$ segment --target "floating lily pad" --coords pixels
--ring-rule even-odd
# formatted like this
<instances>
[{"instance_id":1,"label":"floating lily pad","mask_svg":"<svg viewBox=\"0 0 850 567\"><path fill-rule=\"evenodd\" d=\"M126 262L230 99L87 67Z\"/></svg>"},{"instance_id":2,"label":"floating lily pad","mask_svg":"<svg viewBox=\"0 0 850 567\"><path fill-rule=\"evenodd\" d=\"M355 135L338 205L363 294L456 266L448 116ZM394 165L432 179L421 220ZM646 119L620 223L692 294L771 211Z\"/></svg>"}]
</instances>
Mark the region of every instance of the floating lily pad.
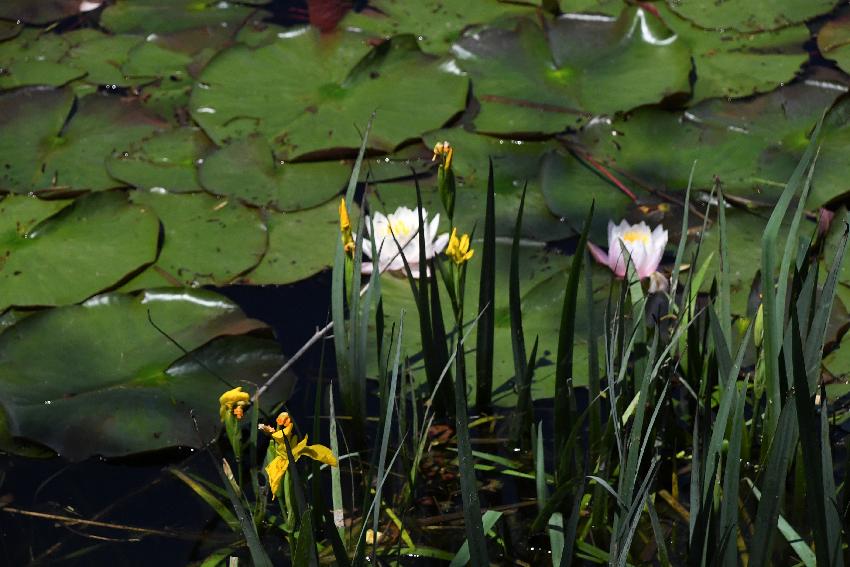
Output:
<instances>
[{"instance_id":1,"label":"floating lily pad","mask_svg":"<svg viewBox=\"0 0 850 567\"><path fill-rule=\"evenodd\" d=\"M9 306L43 306L76 303L117 284L123 279L155 260L159 225L153 214L129 203L122 192L107 192L82 197L69 206L66 202L43 201L29 196L7 196L0 204L0 285L0 312Z\"/></svg>"},{"instance_id":2,"label":"floating lily pad","mask_svg":"<svg viewBox=\"0 0 850 567\"><path fill-rule=\"evenodd\" d=\"M591 231L591 239L604 241L607 237L607 223L611 220L618 220L624 217L628 208L632 203L630 198L588 163L565 151L551 150L544 155L541 160L540 185L546 204L553 213L566 219L576 231L580 231L591 205L595 203L595 211Z\"/></svg>"},{"instance_id":3,"label":"floating lily pad","mask_svg":"<svg viewBox=\"0 0 850 567\"><path fill-rule=\"evenodd\" d=\"M173 195L164 193L135 191L132 195L132 201L155 213L162 223L164 236L161 251L155 263L122 287L122 291L165 286L225 285L240 274L247 271L258 263L266 250L267 232L256 211L244 207L235 202L219 199L206 194Z\"/></svg>"},{"instance_id":4,"label":"floating lily pad","mask_svg":"<svg viewBox=\"0 0 850 567\"><path fill-rule=\"evenodd\" d=\"M0 393L12 434L41 442L67 458L77 460L91 455L118 456L178 445L198 447L211 440L219 425L217 397L232 384L247 380L260 381L281 364L281 357L271 345L220 340L205 346L192 357L183 358L182 350L150 324L151 320L183 348L192 351L218 336L243 333L258 326L258 322L247 319L237 306L218 294L204 291L166 290L147 291L136 297L119 294L101 295L81 305L58 308L33 315L0 334ZM193 414L201 432L193 426ZM204 365L229 383L224 383Z\"/></svg>"},{"instance_id":5,"label":"floating lily pad","mask_svg":"<svg viewBox=\"0 0 850 567\"><path fill-rule=\"evenodd\" d=\"M529 353L535 337L539 337L538 364L532 391L534 399L551 398L554 392L554 363L557 353L557 340L563 296L566 283L566 268L569 257L546 251L541 243L526 242L520 249L520 271L525 338ZM514 373L507 285L510 262L510 244L499 243L496 252L496 281L494 370L493 374L494 404L509 408L515 402ZM408 282L402 278L383 275L381 285L387 331L398 320L401 309L405 310L403 352L410 357L417 379L424 383L417 312ZM586 385L586 318L582 292L579 297L580 310L577 322L577 339L575 347L576 384ZM465 311L470 322L477 314L477 304L480 260L474 257L468 265L466 300ZM474 329L467 340L467 379L469 392L474 392L475 376L474 348L476 335ZM441 303L448 332L452 332L453 322L449 299L441 290ZM610 277L606 270L594 270L594 279L602 290ZM481 246L480 240L473 243L473 249Z\"/></svg>"},{"instance_id":6,"label":"floating lily pad","mask_svg":"<svg viewBox=\"0 0 850 567\"><path fill-rule=\"evenodd\" d=\"M585 128L575 141L599 161L639 183L669 191L684 191L692 165L696 162L694 188L710 189L716 176L722 182L726 193L757 202L771 203L777 198L807 145L810 132L820 116L843 90L843 78L831 73L821 73L766 94L740 101L713 99L703 102L684 112L669 112L653 108L641 109L624 118L609 122L601 121Z\"/></svg>"},{"instance_id":7,"label":"floating lily pad","mask_svg":"<svg viewBox=\"0 0 850 567\"><path fill-rule=\"evenodd\" d=\"M6 21L0 20L0 41L4 41L15 37L23 31L24 27L23 22L13 21Z\"/></svg>"},{"instance_id":8,"label":"floating lily pad","mask_svg":"<svg viewBox=\"0 0 850 567\"><path fill-rule=\"evenodd\" d=\"M0 6L0 18L9 20L18 21L39 25L45 24L95 9L101 4L103 0L5 0Z\"/></svg>"},{"instance_id":9,"label":"floating lily pad","mask_svg":"<svg viewBox=\"0 0 850 567\"><path fill-rule=\"evenodd\" d=\"M118 87L125 87L134 85L139 83L126 76L122 69L122 65L127 59L128 54L133 47L143 41L143 37L130 35L109 35L98 32L92 29L81 29L62 35L71 45L61 63L82 69L86 72L83 82L93 85L106 85Z\"/></svg>"},{"instance_id":10,"label":"floating lily pad","mask_svg":"<svg viewBox=\"0 0 850 567\"><path fill-rule=\"evenodd\" d=\"M654 4L666 23L692 51L696 72L693 99L697 101L713 97L742 97L761 92L767 92L784 83L790 82L800 68L808 59L808 54L804 48L804 43L809 40L809 29L803 24L788 27L775 31L756 33L731 30L707 30L697 27L678 16L663 4Z\"/></svg>"},{"instance_id":11,"label":"floating lily pad","mask_svg":"<svg viewBox=\"0 0 850 567\"><path fill-rule=\"evenodd\" d=\"M338 202L331 201L321 206L293 213L278 213L267 211L266 222L269 231L267 252L258 266L244 278L244 283L260 285L272 284L279 285L292 283L309 277L331 266L339 237Z\"/></svg>"},{"instance_id":12,"label":"floating lily pad","mask_svg":"<svg viewBox=\"0 0 850 567\"><path fill-rule=\"evenodd\" d=\"M441 0L427 0L416 2L403 2L396 0L373 0L361 12L351 12L339 23L340 27L354 27L387 39L398 34L411 34L415 35L424 51L432 53L443 53L447 52L462 30L474 24L484 24L509 14L529 14L534 9L528 5L506 3L490 0L468 0L461 5Z\"/></svg>"},{"instance_id":13,"label":"floating lily pad","mask_svg":"<svg viewBox=\"0 0 850 567\"><path fill-rule=\"evenodd\" d=\"M220 27L235 30L256 13L256 9L227 1L209 0L119 0L102 11L100 22L103 27L115 33L153 33L162 34L202 27Z\"/></svg>"},{"instance_id":14,"label":"floating lily pad","mask_svg":"<svg viewBox=\"0 0 850 567\"><path fill-rule=\"evenodd\" d=\"M336 149L352 151L359 146L362 130L374 110L378 113L368 140L371 148L390 151L406 140L418 137L422 132L440 127L465 107L468 81L445 61L422 54L412 36L399 36L370 50L361 34L341 31L328 39L310 28L302 28L257 49L237 46L225 50L206 67L192 93L190 104L193 117L218 145L257 132L270 141L275 152L283 158Z\"/></svg>"},{"instance_id":15,"label":"floating lily pad","mask_svg":"<svg viewBox=\"0 0 850 567\"><path fill-rule=\"evenodd\" d=\"M598 14L617 17L621 11L625 4L624 0L560 0L560 10L565 13L585 13Z\"/></svg>"},{"instance_id":16,"label":"floating lily pad","mask_svg":"<svg viewBox=\"0 0 850 567\"><path fill-rule=\"evenodd\" d=\"M85 75L85 70L60 61L70 47L67 41L60 35L33 29L26 29L15 38L0 43L0 67L3 71L0 75L0 89L9 89L33 85L60 86Z\"/></svg>"},{"instance_id":17,"label":"floating lily pad","mask_svg":"<svg viewBox=\"0 0 850 567\"><path fill-rule=\"evenodd\" d=\"M832 10L837 3L833 0L725 0L721 2L708 2L696 0L667 0L667 3L673 11L703 28L724 30L731 29L748 32L755 32L765 30L772 30L803 22Z\"/></svg>"},{"instance_id":18,"label":"floating lily pad","mask_svg":"<svg viewBox=\"0 0 850 567\"><path fill-rule=\"evenodd\" d=\"M689 50L656 16L641 8L626 8L617 19L604 17L592 18L566 14L542 29L531 19L517 19L513 25L470 30L452 49L459 66L473 78L473 92L482 106L474 124L478 131L493 133L553 133L583 123L592 115L614 113L690 91L689 77L691 62Z\"/></svg>"},{"instance_id":19,"label":"floating lily pad","mask_svg":"<svg viewBox=\"0 0 850 567\"><path fill-rule=\"evenodd\" d=\"M18 90L0 95L0 190L27 193L32 187L33 179L42 165L44 141L51 139L58 135L74 102L74 96L69 89L54 90L50 89L31 88Z\"/></svg>"},{"instance_id":20,"label":"floating lily pad","mask_svg":"<svg viewBox=\"0 0 850 567\"><path fill-rule=\"evenodd\" d=\"M203 131L195 127L188 127L161 132L132 143L126 152L114 154L107 159L107 169L110 176L140 189L163 189L173 193L202 191L198 179L196 165L213 146Z\"/></svg>"},{"instance_id":21,"label":"floating lily pad","mask_svg":"<svg viewBox=\"0 0 850 567\"><path fill-rule=\"evenodd\" d=\"M165 125L159 118L144 110L137 102L104 95L90 95L79 100L76 112L54 144L45 161L43 177L35 183L35 187L66 186L78 189L101 190L122 185L107 174L105 162L113 153L126 151L134 140L150 135Z\"/></svg>"},{"instance_id":22,"label":"floating lily pad","mask_svg":"<svg viewBox=\"0 0 850 567\"><path fill-rule=\"evenodd\" d=\"M343 190L351 174L349 166L341 162L290 163L284 164L277 161L269 145L262 137L254 136L233 142L205 159L199 173L203 187L214 194L229 196L257 206L274 206L280 210L291 211L312 207L323 203Z\"/></svg>"},{"instance_id":23,"label":"floating lily pad","mask_svg":"<svg viewBox=\"0 0 850 567\"><path fill-rule=\"evenodd\" d=\"M486 195L489 157L493 159L496 214L496 232L498 236L512 236L522 188L528 183L523 228L523 236L543 241L559 240L574 234L571 226L548 208L541 190L540 177L541 156L557 146L554 142L532 142L497 138L475 134L458 128L429 133L424 138L431 148L438 141L448 140L454 149L453 168L458 179L456 214L458 221L470 230L472 226L483 227L483 217L486 205ZM411 187L397 204L411 207L415 206L415 192ZM439 201L435 198L436 207Z\"/></svg>"},{"instance_id":24,"label":"floating lily pad","mask_svg":"<svg viewBox=\"0 0 850 567\"><path fill-rule=\"evenodd\" d=\"M835 61L840 68L846 72L850 69L850 10L845 9L840 11L838 15L827 22L821 27L817 34L817 42L818 48L824 57Z\"/></svg>"}]
</instances>

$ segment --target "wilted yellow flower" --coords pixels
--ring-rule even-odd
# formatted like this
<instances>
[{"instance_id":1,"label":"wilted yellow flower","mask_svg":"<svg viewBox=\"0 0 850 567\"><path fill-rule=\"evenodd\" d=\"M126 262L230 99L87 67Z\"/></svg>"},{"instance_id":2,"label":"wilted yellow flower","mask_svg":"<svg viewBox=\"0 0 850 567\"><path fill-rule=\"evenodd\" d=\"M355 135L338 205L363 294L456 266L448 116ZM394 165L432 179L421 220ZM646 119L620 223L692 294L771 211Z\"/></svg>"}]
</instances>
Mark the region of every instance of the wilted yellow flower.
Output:
<instances>
[{"instance_id":1,"label":"wilted yellow flower","mask_svg":"<svg viewBox=\"0 0 850 567\"><path fill-rule=\"evenodd\" d=\"M238 420L245 414L243 408L249 404L250 400L250 395L246 392L242 392L242 387L237 387L224 393L219 399L220 405L220 415L222 422L227 415L232 413Z\"/></svg>"},{"instance_id":2,"label":"wilted yellow flower","mask_svg":"<svg viewBox=\"0 0 850 567\"><path fill-rule=\"evenodd\" d=\"M470 239L468 234L463 234L459 239L457 236L457 229L453 228L446 251L446 255L453 260L455 264L460 265L466 262L474 256L474 250L470 249Z\"/></svg>"},{"instance_id":3,"label":"wilted yellow flower","mask_svg":"<svg viewBox=\"0 0 850 567\"><path fill-rule=\"evenodd\" d=\"M441 158L443 167L447 170L451 168L451 164L453 153L453 149L447 140L442 142L438 142L434 147L432 161L436 161L438 157Z\"/></svg>"},{"instance_id":4,"label":"wilted yellow flower","mask_svg":"<svg viewBox=\"0 0 850 567\"><path fill-rule=\"evenodd\" d=\"M341 198L339 208L340 231L345 253L352 255L355 249L355 245L352 234L350 219L347 209L345 198Z\"/></svg>"},{"instance_id":5,"label":"wilted yellow flower","mask_svg":"<svg viewBox=\"0 0 850 567\"><path fill-rule=\"evenodd\" d=\"M288 413L284 412L277 417L276 422L280 429L271 434L275 447L275 458L270 461L265 470L268 476L271 490L274 499L279 491L282 480L289 466L289 458L284 440L288 439L295 462L301 457L307 457L332 466L337 466L337 460L329 448L320 444L312 445L307 445L307 435L299 442L296 435L292 435L293 423ZM265 427L262 431L267 431L271 428Z\"/></svg>"}]
</instances>

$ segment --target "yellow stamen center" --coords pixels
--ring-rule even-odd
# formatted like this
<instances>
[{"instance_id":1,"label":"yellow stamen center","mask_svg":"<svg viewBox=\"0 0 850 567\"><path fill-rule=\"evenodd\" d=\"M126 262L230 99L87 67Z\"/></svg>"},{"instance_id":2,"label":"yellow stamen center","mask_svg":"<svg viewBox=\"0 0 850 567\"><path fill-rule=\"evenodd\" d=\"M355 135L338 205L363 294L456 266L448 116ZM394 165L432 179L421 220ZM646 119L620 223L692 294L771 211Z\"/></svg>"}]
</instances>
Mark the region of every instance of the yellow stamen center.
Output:
<instances>
[{"instance_id":1,"label":"yellow stamen center","mask_svg":"<svg viewBox=\"0 0 850 567\"><path fill-rule=\"evenodd\" d=\"M650 243L650 236L646 232L637 230L628 230L621 235L621 239L628 244L632 244L636 242L640 242L646 245Z\"/></svg>"}]
</instances>

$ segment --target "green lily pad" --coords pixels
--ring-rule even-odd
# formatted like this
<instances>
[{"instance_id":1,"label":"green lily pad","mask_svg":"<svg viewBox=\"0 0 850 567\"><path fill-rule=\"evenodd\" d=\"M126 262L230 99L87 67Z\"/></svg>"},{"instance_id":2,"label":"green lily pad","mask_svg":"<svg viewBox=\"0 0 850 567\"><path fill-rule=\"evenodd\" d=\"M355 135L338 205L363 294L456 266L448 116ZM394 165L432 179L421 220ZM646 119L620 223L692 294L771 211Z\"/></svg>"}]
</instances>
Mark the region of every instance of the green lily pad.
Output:
<instances>
[{"instance_id":1,"label":"green lily pad","mask_svg":"<svg viewBox=\"0 0 850 567\"><path fill-rule=\"evenodd\" d=\"M50 89L31 88L18 90L0 95L0 187L3 191L26 192L32 188L33 178L37 175L42 163L44 140L48 140L58 135L70 111L74 101L73 93L68 89L54 90Z\"/></svg>"},{"instance_id":2,"label":"green lily pad","mask_svg":"<svg viewBox=\"0 0 850 567\"><path fill-rule=\"evenodd\" d=\"M803 22L832 10L836 3L832 0L728 0L719 3L688 0L666 0L670 8L684 18L690 20L700 27L708 29L731 29L747 32L756 32L766 30L772 30Z\"/></svg>"},{"instance_id":3,"label":"green lily pad","mask_svg":"<svg viewBox=\"0 0 850 567\"><path fill-rule=\"evenodd\" d=\"M203 131L195 127L186 127L157 133L132 143L126 152L114 154L107 159L107 170L110 176L140 189L164 189L171 193L201 191L196 165L213 146Z\"/></svg>"},{"instance_id":4,"label":"green lily pad","mask_svg":"<svg viewBox=\"0 0 850 567\"><path fill-rule=\"evenodd\" d=\"M553 213L564 218L577 231L581 230L591 204L595 202L595 211L590 236L592 240L605 240L607 236L607 223L611 220L618 220L624 217L627 210L632 203L631 199L599 172L572 154L561 150L551 150L544 155L541 162L540 185L546 204Z\"/></svg>"},{"instance_id":5,"label":"green lily pad","mask_svg":"<svg viewBox=\"0 0 850 567\"><path fill-rule=\"evenodd\" d=\"M342 191L351 175L350 167L343 162L283 163L276 160L269 143L259 136L252 136L243 140L235 141L214 153L205 159L199 171L200 180L205 189L215 194L229 196L256 206L272 206L280 210L291 211L313 207L325 202Z\"/></svg>"},{"instance_id":6,"label":"green lily pad","mask_svg":"<svg viewBox=\"0 0 850 567\"><path fill-rule=\"evenodd\" d=\"M534 399L552 398L554 391L554 364L557 353L557 340L569 257L546 251L542 244L528 241L520 249L520 279L525 340L529 353L535 337L539 338L537 369L531 391ZM510 244L498 243L496 253L496 283L493 386L495 405L509 407L515 403L514 373L507 285L510 262ZM386 274L382 276L381 286L387 333L398 319L402 308L405 312L402 352L411 358L415 375L420 384L424 384L417 311L408 282L402 278ZM577 339L575 346L576 384L586 385L586 341L587 325L582 291L579 297L579 314L576 327ZM465 313L470 322L477 314L478 283L480 275L480 258L473 257L468 266ZM474 346L476 333L473 329L467 340L467 380L469 392L474 392L475 378ZM610 274L607 270L593 268L597 294L605 295ZM453 321L449 300L441 287L441 304L447 331L452 331ZM473 242L473 249L482 246L479 239ZM474 394L470 394L470 404L474 398Z\"/></svg>"},{"instance_id":7,"label":"green lily pad","mask_svg":"<svg viewBox=\"0 0 850 567\"><path fill-rule=\"evenodd\" d=\"M174 195L165 193L135 191L131 198L133 202L156 213L162 223L164 235L162 247L156 262L121 288L125 291L164 286L177 286L224 285L256 265L265 254L267 237L266 228L255 211L231 202L203 194Z\"/></svg>"},{"instance_id":8,"label":"green lily pad","mask_svg":"<svg viewBox=\"0 0 850 567\"><path fill-rule=\"evenodd\" d=\"M626 8L617 19L603 17L591 18L567 14L541 28L531 19L516 19L513 25L470 30L453 48L457 64L473 78L473 91L481 106L474 125L478 131L492 133L551 133L584 123L592 114L608 114L659 101L673 95L681 95L690 91L689 77L691 62L689 49L655 15L641 8Z\"/></svg>"},{"instance_id":9,"label":"green lily pad","mask_svg":"<svg viewBox=\"0 0 850 567\"><path fill-rule=\"evenodd\" d=\"M573 234L573 228L559 212L552 213L541 190L541 157L558 146L555 142L533 142L498 138L476 134L459 128L430 132L423 137L430 147L439 141L449 141L454 148L453 167L458 180L456 214L459 222L469 230L476 224L482 229L485 209L489 157L493 159L494 173L496 228L496 236L511 237L523 187L528 183L522 236L542 241L560 240ZM411 188L397 205L415 206L415 192ZM440 202L435 197L435 204Z\"/></svg>"},{"instance_id":10,"label":"green lily pad","mask_svg":"<svg viewBox=\"0 0 850 567\"><path fill-rule=\"evenodd\" d=\"M348 28L357 28L386 39L399 34L411 34L416 36L424 52L445 54L463 30L473 24L485 24L507 15L532 13L533 7L528 5L506 3L490 0L469 0L461 5L446 2L442 0L426 0L418 2L400 2L396 0L373 0L363 11L348 13L338 26Z\"/></svg>"},{"instance_id":11,"label":"green lily pad","mask_svg":"<svg viewBox=\"0 0 850 567\"><path fill-rule=\"evenodd\" d=\"M780 85L792 81L801 66L809 59L804 44L810 37L808 28L802 24L783 28L778 30L758 33L744 33L729 29L724 31L702 29L679 17L663 4L654 4L666 23L692 51L696 70L693 100L698 101L713 97L741 97L772 90Z\"/></svg>"},{"instance_id":12,"label":"green lily pad","mask_svg":"<svg viewBox=\"0 0 850 567\"><path fill-rule=\"evenodd\" d=\"M64 202L41 201L33 197L10 195L0 202L0 258L0 312L9 306L40 306L76 303L115 285L132 273L155 260L159 225L153 214L128 203L122 192L107 192L82 197L71 205Z\"/></svg>"},{"instance_id":13,"label":"green lily pad","mask_svg":"<svg viewBox=\"0 0 850 567\"><path fill-rule=\"evenodd\" d=\"M33 85L61 86L85 75L85 70L60 61L69 49L69 43L60 35L35 29L25 29L16 37L0 43L0 67L3 71L0 75L0 89L9 89Z\"/></svg>"},{"instance_id":14,"label":"green lily pad","mask_svg":"<svg viewBox=\"0 0 850 567\"><path fill-rule=\"evenodd\" d=\"M261 381L283 361L272 345L218 340L184 359L182 350L150 324L150 320L185 349L191 351L222 335L240 334L258 326L258 322L246 318L235 304L213 292L163 289L145 292L136 297L119 294L101 295L79 306L62 307L33 315L0 334L0 394L12 435L39 441L72 461L92 455L117 456L180 445L198 448L212 439L219 426L218 396L232 384L247 380ZM195 430L193 414L200 430Z\"/></svg>"},{"instance_id":15,"label":"green lily pad","mask_svg":"<svg viewBox=\"0 0 850 567\"><path fill-rule=\"evenodd\" d=\"M717 176L727 193L759 203L771 203L777 198L807 145L810 132L820 116L844 89L843 78L833 73L818 73L767 94L743 100L729 101L718 99L707 100L684 112L669 112L653 108L640 109L629 116L608 122L602 121L587 127L574 140L585 151L608 167L623 173L640 184L673 192L685 191L692 166L696 160L694 188L709 190Z\"/></svg>"},{"instance_id":16,"label":"green lily pad","mask_svg":"<svg viewBox=\"0 0 850 567\"><path fill-rule=\"evenodd\" d=\"M846 72L850 69L850 11L845 9L840 11L836 17L832 18L821 27L817 34L817 42L818 48L823 56L836 62L839 67Z\"/></svg>"},{"instance_id":17,"label":"green lily pad","mask_svg":"<svg viewBox=\"0 0 850 567\"><path fill-rule=\"evenodd\" d=\"M0 6L0 18L9 20L18 21L39 25L45 24L79 14L97 8L103 0L40 0L36 1L28 0L5 0Z\"/></svg>"},{"instance_id":18,"label":"green lily pad","mask_svg":"<svg viewBox=\"0 0 850 567\"><path fill-rule=\"evenodd\" d=\"M4 41L15 37L23 31L24 27L23 22L13 21L6 21L0 20L0 41Z\"/></svg>"},{"instance_id":19,"label":"green lily pad","mask_svg":"<svg viewBox=\"0 0 850 567\"><path fill-rule=\"evenodd\" d=\"M624 0L560 0L560 10L565 13L587 13L604 15L616 17L621 11L625 4Z\"/></svg>"},{"instance_id":20,"label":"green lily pad","mask_svg":"<svg viewBox=\"0 0 850 567\"><path fill-rule=\"evenodd\" d=\"M67 33L62 36L72 45L61 62L76 68L82 69L87 73L82 80L86 83L93 85L107 85L117 87L126 87L135 85L139 82L127 77L122 70L122 66L127 59L128 53L137 45L143 41L143 37L130 35L109 35L98 32L92 29L82 29Z\"/></svg>"},{"instance_id":21,"label":"green lily pad","mask_svg":"<svg viewBox=\"0 0 850 567\"><path fill-rule=\"evenodd\" d=\"M100 22L103 27L115 33L151 33L162 34L202 27L219 27L236 30L247 20L258 13L254 8L226 1L208 0L119 0L102 11Z\"/></svg>"},{"instance_id":22,"label":"green lily pad","mask_svg":"<svg viewBox=\"0 0 850 567\"><path fill-rule=\"evenodd\" d=\"M59 139L54 140L52 149L45 160L44 173L40 181L34 182L34 187L66 186L78 189L101 190L122 185L107 174L106 159L116 152L126 151L134 140L150 135L165 126L161 119L146 111L135 100L126 101L113 96L91 95L78 100L77 111L63 130Z\"/></svg>"},{"instance_id":23,"label":"green lily pad","mask_svg":"<svg viewBox=\"0 0 850 567\"><path fill-rule=\"evenodd\" d=\"M370 50L361 34L341 31L328 39L308 27L278 35L274 42L255 49L237 45L224 51L206 67L192 93L190 104L193 117L218 145L258 132L269 141L278 156L284 158L330 150L345 149L349 153L359 146L362 130L374 110L378 113L368 140L370 148L389 152L403 142L418 137L422 132L440 127L465 107L468 83L448 62L422 54L412 36L399 36Z\"/></svg>"},{"instance_id":24,"label":"green lily pad","mask_svg":"<svg viewBox=\"0 0 850 567\"><path fill-rule=\"evenodd\" d=\"M268 247L265 255L257 267L245 276L242 283L261 285L273 284L278 285L293 283L311 276L331 266L339 237L338 201L330 201L326 204L313 208L291 213L266 212L266 224L268 228Z\"/></svg>"}]
</instances>

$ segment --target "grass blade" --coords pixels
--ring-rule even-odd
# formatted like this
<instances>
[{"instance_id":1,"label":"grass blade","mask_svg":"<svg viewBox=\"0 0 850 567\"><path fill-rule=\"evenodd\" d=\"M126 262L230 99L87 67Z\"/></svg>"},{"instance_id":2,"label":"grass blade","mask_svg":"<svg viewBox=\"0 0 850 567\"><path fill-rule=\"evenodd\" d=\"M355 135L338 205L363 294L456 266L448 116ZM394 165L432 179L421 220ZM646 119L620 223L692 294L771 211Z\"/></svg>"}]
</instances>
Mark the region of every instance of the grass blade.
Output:
<instances>
[{"instance_id":1,"label":"grass blade","mask_svg":"<svg viewBox=\"0 0 850 567\"><path fill-rule=\"evenodd\" d=\"M494 176L492 158L489 163L483 244L481 254L481 269L478 304L483 312L479 322L476 338L476 407L479 412L484 412L490 409L492 402L492 384L495 317L493 308L495 299L495 229Z\"/></svg>"}]
</instances>

